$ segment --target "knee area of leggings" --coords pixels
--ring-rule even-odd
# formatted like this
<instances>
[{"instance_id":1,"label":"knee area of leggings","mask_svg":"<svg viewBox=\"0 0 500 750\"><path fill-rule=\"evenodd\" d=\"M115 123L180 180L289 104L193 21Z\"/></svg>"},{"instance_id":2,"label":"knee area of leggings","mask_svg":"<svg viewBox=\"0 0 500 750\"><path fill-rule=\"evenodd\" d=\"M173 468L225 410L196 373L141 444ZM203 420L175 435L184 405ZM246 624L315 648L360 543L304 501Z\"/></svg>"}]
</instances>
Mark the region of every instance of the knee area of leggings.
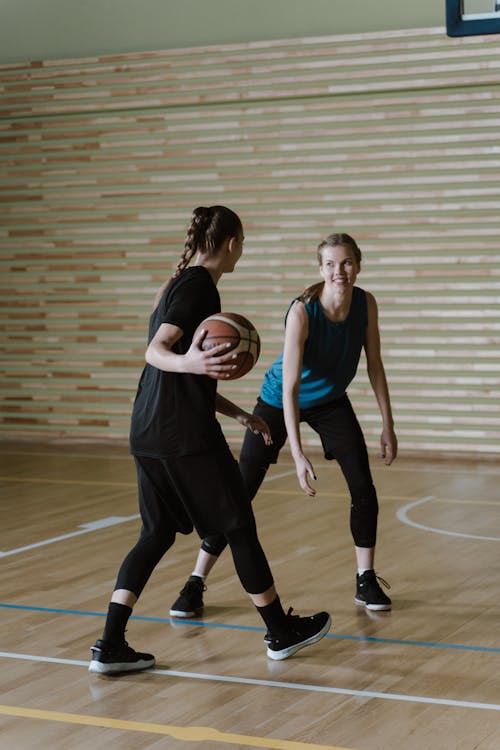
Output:
<instances>
[{"instance_id":1,"label":"knee area of leggings","mask_svg":"<svg viewBox=\"0 0 500 750\"><path fill-rule=\"evenodd\" d=\"M151 550L162 550L162 553L166 552L173 544L175 540L175 533L170 534L158 531L151 531L145 532L143 529L138 540L138 544L142 549Z\"/></svg>"},{"instance_id":2,"label":"knee area of leggings","mask_svg":"<svg viewBox=\"0 0 500 750\"><path fill-rule=\"evenodd\" d=\"M209 554L217 557L220 555L227 545L227 541L225 537L221 535L220 537L215 537L208 539L203 539L201 546L201 549L205 552Z\"/></svg>"},{"instance_id":3,"label":"knee area of leggings","mask_svg":"<svg viewBox=\"0 0 500 750\"><path fill-rule=\"evenodd\" d=\"M371 509L378 509L378 501L375 487L372 485L367 487L361 488L351 492L351 507L354 509L362 509L366 510Z\"/></svg>"},{"instance_id":4,"label":"knee area of leggings","mask_svg":"<svg viewBox=\"0 0 500 750\"><path fill-rule=\"evenodd\" d=\"M378 503L377 498L369 497L364 496L359 498L352 498L351 505L352 510L359 512L367 512L372 511L378 512Z\"/></svg>"},{"instance_id":5,"label":"knee area of leggings","mask_svg":"<svg viewBox=\"0 0 500 750\"><path fill-rule=\"evenodd\" d=\"M375 547L377 534L378 513L376 508L363 511L351 511L350 524L351 531L354 542L357 547L365 547L370 548Z\"/></svg>"}]
</instances>

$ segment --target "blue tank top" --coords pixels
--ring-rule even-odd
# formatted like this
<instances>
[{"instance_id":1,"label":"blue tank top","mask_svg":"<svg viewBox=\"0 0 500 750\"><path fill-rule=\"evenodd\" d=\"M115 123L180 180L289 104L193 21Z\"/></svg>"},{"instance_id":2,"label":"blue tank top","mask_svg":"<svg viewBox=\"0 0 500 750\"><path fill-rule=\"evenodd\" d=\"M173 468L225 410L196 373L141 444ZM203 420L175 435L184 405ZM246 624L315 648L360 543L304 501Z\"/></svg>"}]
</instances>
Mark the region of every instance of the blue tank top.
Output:
<instances>
[{"instance_id":1,"label":"blue tank top","mask_svg":"<svg viewBox=\"0 0 500 750\"><path fill-rule=\"evenodd\" d=\"M346 390L356 373L363 344L368 320L366 292L358 287L353 287L353 294L349 314L343 322L332 322L326 315L318 298L304 305L308 316L308 338L305 342L299 396L299 408L306 408L323 404L343 396ZM283 353L278 358L265 374L260 396L267 404L282 409Z\"/></svg>"}]
</instances>

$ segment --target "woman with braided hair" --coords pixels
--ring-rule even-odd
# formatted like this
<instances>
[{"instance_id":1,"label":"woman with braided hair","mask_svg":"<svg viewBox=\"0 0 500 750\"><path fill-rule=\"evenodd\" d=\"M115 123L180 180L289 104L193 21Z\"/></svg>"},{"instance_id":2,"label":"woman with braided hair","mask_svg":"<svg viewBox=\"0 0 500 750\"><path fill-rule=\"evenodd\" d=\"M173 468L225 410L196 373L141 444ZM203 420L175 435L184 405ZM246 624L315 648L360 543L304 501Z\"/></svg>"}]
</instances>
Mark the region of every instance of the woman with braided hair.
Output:
<instances>
[{"instance_id":1,"label":"woman with braided hair","mask_svg":"<svg viewBox=\"0 0 500 750\"><path fill-rule=\"evenodd\" d=\"M307 617L285 614L275 589L272 574L258 538L251 504L236 461L232 455L216 417L217 411L238 421L264 443L270 443L269 429L261 418L247 413L217 393L217 379L231 374L233 356L224 343L205 352L201 349L206 332L193 336L200 323L207 317L222 310L217 285L223 273L231 273L243 251L243 229L239 217L225 206L195 208L187 235L184 252L174 274L157 295L150 320L146 364L141 376L132 412L130 444L136 465L142 526L138 541L122 562L109 606L103 635L92 648L91 672L110 674L151 668L156 660L150 653L135 652L125 641L125 629L133 608L155 567L174 542L177 533L188 534L195 529L201 538L220 533L230 546L239 579L266 625L267 655L273 659L284 659L303 647L318 641L328 632L331 620L326 611Z\"/></svg>"},{"instance_id":2,"label":"woman with braided hair","mask_svg":"<svg viewBox=\"0 0 500 750\"><path fill-rule=\"evenodd\" d=\"M377 306L374 296L355 285L361 266L361 251L353 238L344 232L330 235L319 244L317 252L321 281L309 287L292 302L286 315L284 351L266 373L253 415L264 419L270 428L273 443L259 441L251 430L246 430L239 461L239 465L249 495L253 500L271 464L277 462L280 451L288 437L300 486L309 497L316 494L311 482L316 479L313 466L303 451L300 435L300 423L305 422L319 434L326 460L336 459L345 477L351 497L350 528L354 543L357 568L354 602L370 610L391 610L391 601L378 582L389 585L375 574L374 563L377 530L378 502L372 479L364 436L345 390L356 374L362 348L365 350L368 375L382 416L381 455L386 465L390 465L397 455L397 439L395 434L388 388L381 356ZM202 612L206 578L227 543L222 535L211 535L203 540L193 572L170 609L171 617L191 617Z\"/></svg>"}]
</instances>

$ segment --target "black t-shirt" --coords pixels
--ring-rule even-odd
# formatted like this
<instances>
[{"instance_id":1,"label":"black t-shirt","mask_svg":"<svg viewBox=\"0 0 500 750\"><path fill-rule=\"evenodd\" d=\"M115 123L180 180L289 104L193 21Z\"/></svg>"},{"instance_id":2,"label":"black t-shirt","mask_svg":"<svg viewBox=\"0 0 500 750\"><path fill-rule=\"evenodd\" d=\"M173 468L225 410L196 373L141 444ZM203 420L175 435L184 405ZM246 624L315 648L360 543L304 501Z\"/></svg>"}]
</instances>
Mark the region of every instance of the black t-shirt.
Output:
<instances>
[{"instance_id":1,"label":"black t-shirt","mask_svg":"<svg viewBox=\"0 0 500 750\"><path fill-rule=\"evenodd\" d=\"M130 439L131 453L135 455L161 458L205 452L222 438L222 432L216 417L215 404L217 381L207 376L182 373L165 372L147 363L142 373L132 412ZM173 348L174 353L185 354L190 347L195 330L206 317L221 311L219 292L207 269L202 266L194 266L186 269L169 283L158 306L150 317L148 344L162 323L170 323L182 329L183 335Z\"/></svg>"}]
</instances>

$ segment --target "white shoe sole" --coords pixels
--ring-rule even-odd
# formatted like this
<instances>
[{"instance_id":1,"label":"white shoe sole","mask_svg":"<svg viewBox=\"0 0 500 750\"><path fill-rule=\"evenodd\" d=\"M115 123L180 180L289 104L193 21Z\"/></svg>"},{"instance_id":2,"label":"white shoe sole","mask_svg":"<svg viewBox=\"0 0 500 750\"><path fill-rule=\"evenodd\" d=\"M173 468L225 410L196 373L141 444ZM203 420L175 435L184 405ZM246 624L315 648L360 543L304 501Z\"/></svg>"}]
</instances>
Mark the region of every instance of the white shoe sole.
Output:
<instances>
[{"instance_id":1,"label":"white shoe sole","mask_svg":"<svg viewBox=\"0 0 500 750\"><path fill-rule=\"evenodd\" d=\"M387 605L385 604L368 604L361 600L355 598L354 603L359 606L363 606L367 609L374 611L390 611L392 608L392 604Z\"/></svg>"},{"instance_id":2,"label":"white shoe sole","mask_svg":"<svg viewBox=\"0 0 500 750\"><path fill-rule=\"evenodd\" d=\"M107 663L94 660L91 661L89 667L89 672L99 674L114 674L124 672L130 672L148 669L154 666L156 660L143 660L133 663Z\"/></svg>"},{"instance_id":3,"label":"white shoe sole","mask_svg":"<svg viewBox=\"0 0 500 750\"><path fill-rule=\"evenodd\" d=\"M202 607L197 610L188 612L184 611L171 609L169 613L170 617L181 618L191 618L201 614L203 607Z\"/></svg>"},{"instance_id":4,"label":"white shoe sole","mask_svg":"<svg viewBox=\"0 0 500 750\"><path fill-rule=\"evenodd\" d=\"M277 651L267 648L267 657L273 660L283 660L289 657L301 649L317 642L323 638L328 632L331 626L331 617L329 616L327 621L320 631L306 640L283 649Z\"/></svg>"}]
</instances>

